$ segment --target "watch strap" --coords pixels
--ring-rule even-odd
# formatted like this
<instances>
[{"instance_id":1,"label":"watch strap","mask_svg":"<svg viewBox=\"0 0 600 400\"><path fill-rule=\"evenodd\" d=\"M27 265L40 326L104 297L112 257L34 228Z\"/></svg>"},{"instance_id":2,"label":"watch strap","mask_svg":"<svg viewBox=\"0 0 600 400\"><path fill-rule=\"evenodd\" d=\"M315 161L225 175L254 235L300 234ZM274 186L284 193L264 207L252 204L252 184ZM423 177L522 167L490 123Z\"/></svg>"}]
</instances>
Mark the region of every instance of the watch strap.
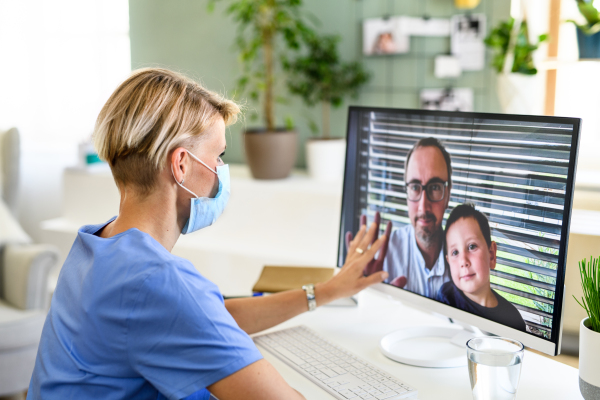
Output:
<instances>
[{"instance_id":1,"label":"watch strap","mask_svg":"<svg viewBox=\"0 0 600 400\"><path fill-rule=\"evenodd\" d=\"M308 284L301 287L306 293L306 295L308 303L308 307L309 311L314 311L317 307L315 296L315 288L314 284Z\"/></svg>"}]
</instances>

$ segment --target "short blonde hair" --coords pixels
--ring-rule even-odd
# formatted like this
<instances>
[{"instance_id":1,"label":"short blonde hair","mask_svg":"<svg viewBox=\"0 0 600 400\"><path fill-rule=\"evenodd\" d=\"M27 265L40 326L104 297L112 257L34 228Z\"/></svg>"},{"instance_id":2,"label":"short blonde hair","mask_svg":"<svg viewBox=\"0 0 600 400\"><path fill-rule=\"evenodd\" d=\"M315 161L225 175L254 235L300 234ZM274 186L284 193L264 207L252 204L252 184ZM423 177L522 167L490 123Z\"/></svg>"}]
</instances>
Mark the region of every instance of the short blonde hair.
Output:
<instances>
[{"instance_id":1,"label":"short blonde hair","mask_svg":"<svg viewBox=\"0 0 600 400\"><path fill-rule=\"evenodd\" d=\"M100 158L109 162L116 184L133 185L143 194L148 195L155 185L157 173L165 167L168 153L172 150L185 144L188 139L199 136L212 125L218 116L222 117L226 125L235 123L240 109L236 103L206 89L192 80L178 73L169 70L157 68L138 69L115 90L103 107L97 119L93 135L94 144Z\"/></svg>"}]
</instances>

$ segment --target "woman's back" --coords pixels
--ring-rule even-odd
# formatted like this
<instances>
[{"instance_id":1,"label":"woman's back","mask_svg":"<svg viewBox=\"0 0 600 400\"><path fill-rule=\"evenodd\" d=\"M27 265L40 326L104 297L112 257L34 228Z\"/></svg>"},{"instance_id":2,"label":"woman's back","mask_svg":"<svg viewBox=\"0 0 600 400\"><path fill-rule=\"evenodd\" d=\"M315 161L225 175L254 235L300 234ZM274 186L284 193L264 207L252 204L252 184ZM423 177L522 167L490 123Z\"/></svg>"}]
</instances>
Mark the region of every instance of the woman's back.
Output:
<instances>
[{"instance_id":1,"label":"woman's back","mask_svg":"<svg viewBox=\"0 0 600 400\"><path fill-rule=\"evenodd\" d=\"M131 229L107 239L95 235L105 224L82 227L63 267L43 332L28 398L156 398L159 392L170 398L183 398L203 388L262 357L251 340L237 325L225 308L216 286L200 276L190 263L171 254L149 235L136 229Z\"/></svg>"}]
</instances>

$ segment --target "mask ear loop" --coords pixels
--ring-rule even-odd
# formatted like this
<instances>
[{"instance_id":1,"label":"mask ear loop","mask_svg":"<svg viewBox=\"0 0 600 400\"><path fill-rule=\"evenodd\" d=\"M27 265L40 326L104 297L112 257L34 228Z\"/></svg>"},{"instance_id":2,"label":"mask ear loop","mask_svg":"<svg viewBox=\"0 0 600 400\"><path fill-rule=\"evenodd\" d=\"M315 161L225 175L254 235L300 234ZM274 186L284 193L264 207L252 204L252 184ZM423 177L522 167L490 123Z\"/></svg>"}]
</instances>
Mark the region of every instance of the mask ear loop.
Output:
<instances>
[{"instance_id":1,"label":"mask ear loop","mask_svg":"<svg viewBox=\"0 0 600 400\"><path fill-rule=\"evenodd\" d=\"M174 178L174 179L179 186L187 191L191 194L196 198L199 198L196 194L184 186L183 185L184 179L182 179L181 183L177 181L177 180L174 175L174 172L172 164L171 166L172 174Z\"/></svg>"},{"instance_id":2,"label":"mask ear loop","mask_svg":"<svg viewBox=\"0 0 600 400\"><path fill-rule=\"evenodd\" d=\"M217 175L218 175L218 173L212 169L206 164L198 158L193 154L186 149L187 153L191 156L197 161L199 162L212 172Z\"/></svg>"}]
</instances>

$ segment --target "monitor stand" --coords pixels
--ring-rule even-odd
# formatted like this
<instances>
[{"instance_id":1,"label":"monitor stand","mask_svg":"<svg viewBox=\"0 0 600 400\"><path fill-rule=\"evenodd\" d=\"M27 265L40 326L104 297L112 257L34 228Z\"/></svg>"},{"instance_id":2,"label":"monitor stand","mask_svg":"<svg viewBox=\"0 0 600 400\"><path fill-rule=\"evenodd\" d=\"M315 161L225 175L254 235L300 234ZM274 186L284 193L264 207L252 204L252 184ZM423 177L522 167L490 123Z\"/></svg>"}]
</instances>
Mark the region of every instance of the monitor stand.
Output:
<instances>
[{"instance_id":1,"label":"monitor stand","mask_svg":"<svg viewBox=\"0 0 600 400\"><path fill-rule=\"evenodd\" d=\"M458 329L432 326L405 328L391 333L383 337L380 342L380 349L384 355L393 360L409 365L432 368L447 368L467 366L466 343L471 338L485 335L482 331L475 327L453 321L453 322L463 327Z\"/></svg>"}]
</instances>

